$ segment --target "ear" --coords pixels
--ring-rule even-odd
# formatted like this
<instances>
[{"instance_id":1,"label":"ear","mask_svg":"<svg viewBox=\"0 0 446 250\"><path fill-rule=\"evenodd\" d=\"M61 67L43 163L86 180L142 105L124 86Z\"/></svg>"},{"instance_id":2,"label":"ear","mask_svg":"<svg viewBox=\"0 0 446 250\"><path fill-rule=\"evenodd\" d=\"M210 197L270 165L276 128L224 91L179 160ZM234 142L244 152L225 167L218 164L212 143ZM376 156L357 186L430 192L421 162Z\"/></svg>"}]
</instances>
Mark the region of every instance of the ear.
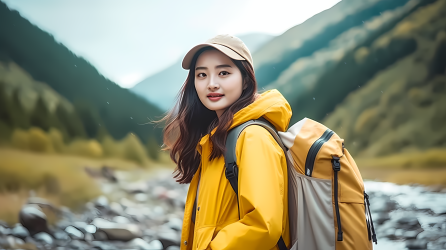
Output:
<instances>
[{"instance_id":1,"label":"ear","mask_svg":"<svg viewBox=\"0 0 446 250\"><path fill-rule=\"evenodd\" d=\"M245 90L248 86L248 84L246 84L246 81L243 81L243 90Z\"/></svg>"}]
</instances>

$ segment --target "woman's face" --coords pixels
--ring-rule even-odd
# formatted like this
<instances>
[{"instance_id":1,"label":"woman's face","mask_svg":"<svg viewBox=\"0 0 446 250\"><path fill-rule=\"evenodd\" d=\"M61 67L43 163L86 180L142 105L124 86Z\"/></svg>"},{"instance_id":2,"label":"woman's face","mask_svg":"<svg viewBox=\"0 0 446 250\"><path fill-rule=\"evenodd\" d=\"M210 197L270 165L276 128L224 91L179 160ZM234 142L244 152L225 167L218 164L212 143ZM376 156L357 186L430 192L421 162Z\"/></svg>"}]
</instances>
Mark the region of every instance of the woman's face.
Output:
<instances>
[{"instance_id":1,"label":"woman's face","mask_svg":"<svg viewBox=\"0 0 446 250\"><path fill-rule=\"evenodd\" d=\"M212 49L202 52L196 61L195 78L195 87L199 98L205 107L216 112L218 117L241 96L243 89L243 81L241 72L228 56L217 50Z\"/></svg>"}]
</instances>

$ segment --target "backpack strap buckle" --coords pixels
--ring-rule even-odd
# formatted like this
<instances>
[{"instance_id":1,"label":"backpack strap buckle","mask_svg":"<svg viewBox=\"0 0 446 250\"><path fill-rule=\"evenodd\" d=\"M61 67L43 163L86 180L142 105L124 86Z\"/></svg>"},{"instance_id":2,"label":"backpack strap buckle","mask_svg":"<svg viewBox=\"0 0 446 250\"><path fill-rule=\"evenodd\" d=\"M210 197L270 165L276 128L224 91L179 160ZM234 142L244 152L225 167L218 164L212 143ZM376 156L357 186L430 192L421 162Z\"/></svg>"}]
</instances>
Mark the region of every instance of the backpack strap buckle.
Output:
<instances>
[{"instance_id":1,"label":"backpack strap buckle","mask_svg":"<svg viewBox=\"0 0 446 250\"><path fill-rule=\"evenodd\" d=\"M336 156L332 156L333 159L331 160L333 169L335 171L340 171L341 167L341 165L339 161L340 158Z\"/></svg>"},{"instance_id":2,"label":"backpack strap buckle","mask_svg":"<svg viewBox=\"0 0 446 250\"><path fill-rule=\"evenodd\" d=\"M225 170L225 174L227 178L227 179L231 179L237 176L238 175L238 171L237 166L235 162L231 162L233 163L228 163Z\"/></svg>"}]
</instances>

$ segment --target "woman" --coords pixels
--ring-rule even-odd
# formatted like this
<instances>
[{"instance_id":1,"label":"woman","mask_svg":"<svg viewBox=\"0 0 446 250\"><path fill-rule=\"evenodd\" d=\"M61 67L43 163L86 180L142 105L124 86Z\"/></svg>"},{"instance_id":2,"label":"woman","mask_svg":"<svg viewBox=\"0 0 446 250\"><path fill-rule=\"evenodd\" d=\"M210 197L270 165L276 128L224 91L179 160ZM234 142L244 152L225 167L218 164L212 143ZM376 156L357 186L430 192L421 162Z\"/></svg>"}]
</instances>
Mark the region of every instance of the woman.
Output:
<instances>
[{"instance_id":1,"label":"woman","mask_svg":"<svg viewBox=\"0 0 446 250\"><path fill-rule=\"evenodd\" d=\"M238 195L239 205L235 193L225 175L224 157L225 143L228 130L249 120L263 117L273 124L278 131L286 131L291 117L291 109L284 97L276 90L267 91L262 94L257 94L257 86L251 54L245 45L239 38L229 35L218 35L205 43L197 45L186 54L182 63L183 69L189 69L189 74L178 96L178 101L173 109L164 119L167 123L164 132L164 143L172 159L177 165L175 177L180 184L190 183L185 208L181 240L181 249L211 249L215 250L226 249L279 249L277 244L281 235L285 244L289 249L288 202L286 198L288 194L286 157L283 151L268 131L260 126L249 126L241 133L236 146L236 153L239 170ZM193 212L195 220L191 221Z\"/></svg>"}]
</instances>

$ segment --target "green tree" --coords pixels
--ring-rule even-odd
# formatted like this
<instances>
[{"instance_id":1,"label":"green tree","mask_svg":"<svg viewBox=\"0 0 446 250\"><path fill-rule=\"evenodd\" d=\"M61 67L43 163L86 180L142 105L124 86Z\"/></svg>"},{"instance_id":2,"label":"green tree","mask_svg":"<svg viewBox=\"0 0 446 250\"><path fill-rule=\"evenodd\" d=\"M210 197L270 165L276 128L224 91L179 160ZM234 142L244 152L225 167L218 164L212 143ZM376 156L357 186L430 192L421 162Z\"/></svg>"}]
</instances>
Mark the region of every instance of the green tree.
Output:
<instances>
[{"instance_id":1,"label":"green tree","mask_svg":"<svg viewBox=\"0 0 446 250\"><path fill-rule=\"evenodd\" d=\"M40 95L35 102L33 111L31 112L30 121L31 125L43 129L44 131L48 131L52 127L60 127L56 116L50 112L44 100Z\"/></svg>"},{"instance_id":2,"label":"green tree","mask_svg":"<svg viewBox=\"0 0 446 250\"><path fill-rule=\"evenodd\" d=\"M83 100L79 100L74 103L74 104L76 111L76 112L82 123L86 133L89 138L94 138L97 136L99 129L101 126L105 126L102 122L96 108L87 101Z\"/></svg>"},{"instance_id":3,"label":"green tree","mask_svg":"<svg viewBox=\"0 0 446 250\"><path fill-rule=\"evenodd\" d=\"M55 110L55 114L58 119L60 126L59 130L64 134L65 139L73 139L77 137L81 137L82 138L86 137L86 133L82 122L80 118L75 110L70 111L61 105L58 105Z\"/></svg>"},{"instance_id":4,"label":"green tree","mask_svg":"<svg viewBox=\"0 0 446 250\"><path fill-rule=\"evenodd\" d=\"M23 106L21 101L20 100L20 94L19 89L17 89L13 91L13 92L9 102L9 105L6 106L8 110L6 110L9 114L11 128L19 128L28 129L30 126L29 112L27 112Z\"/></svg>"}]
</instances>

